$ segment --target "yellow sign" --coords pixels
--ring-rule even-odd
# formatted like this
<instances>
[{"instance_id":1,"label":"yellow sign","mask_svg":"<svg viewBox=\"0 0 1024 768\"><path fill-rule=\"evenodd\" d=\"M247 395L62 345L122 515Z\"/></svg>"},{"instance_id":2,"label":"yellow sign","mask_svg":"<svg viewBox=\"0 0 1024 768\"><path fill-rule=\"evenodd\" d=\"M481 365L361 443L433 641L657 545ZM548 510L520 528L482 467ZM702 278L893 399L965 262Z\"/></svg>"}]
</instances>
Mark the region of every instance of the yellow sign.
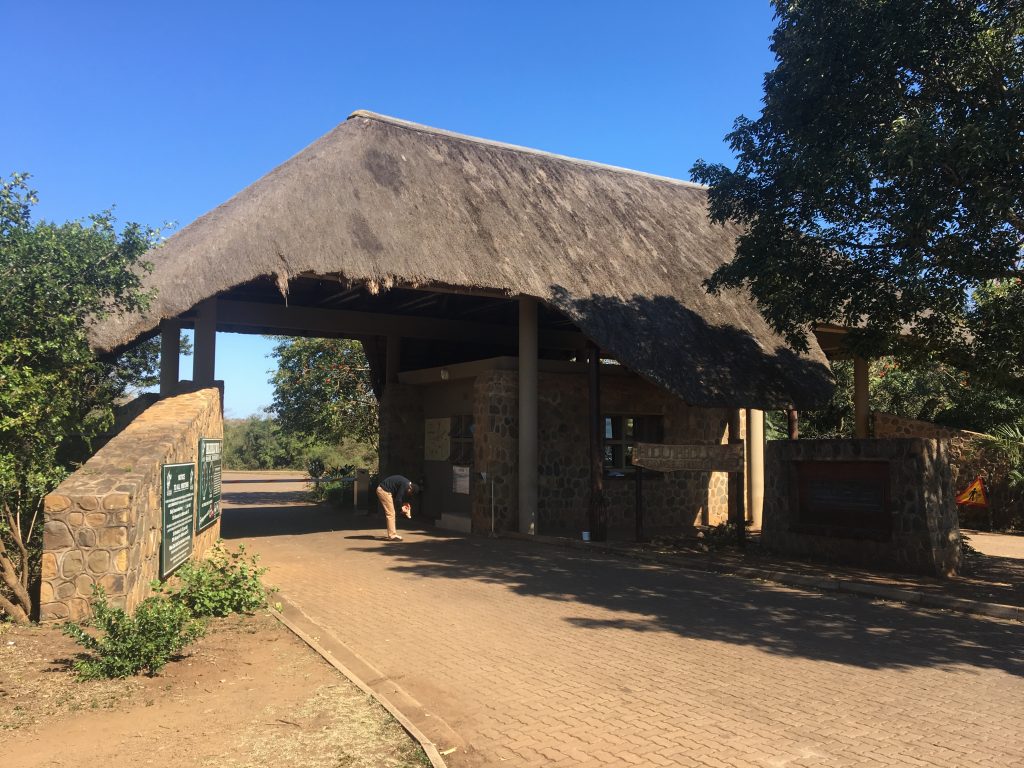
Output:
<instances>
[{"instance_id":1,"label":"yellow sign","mask_svg":"<svg viewBox=\"0 0 1024 768\"><path fill-rule=\"evenodd\" d=\"M988 507L988 502L983 479L981 476L977 476L973 482L962 492L956 498L956 504L965 506Z\"/></svg>"}]
</instances>

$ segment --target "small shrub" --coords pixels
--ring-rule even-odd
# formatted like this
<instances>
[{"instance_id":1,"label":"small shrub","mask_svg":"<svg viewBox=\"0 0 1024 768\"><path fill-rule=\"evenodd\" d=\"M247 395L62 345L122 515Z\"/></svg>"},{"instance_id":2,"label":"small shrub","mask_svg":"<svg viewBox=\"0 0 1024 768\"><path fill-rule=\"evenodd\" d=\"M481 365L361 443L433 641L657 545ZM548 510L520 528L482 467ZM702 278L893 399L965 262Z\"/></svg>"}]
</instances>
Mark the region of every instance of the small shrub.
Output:
<instances>
[{"instance_id":1,"label":"small shrub","mask_svg":"<svg viewBox=\"0 0 1024 768\"><path fill-rule=\"evenodd\" d=\"M99 586L93 588L93 620L82 625L67 621L62 627L62 632L83 646L92 656L74 661L73 667L81 679L120 678L132 676L142 672L151 675L156 673L190 643L203 635L204 627L203 622L195 618L185 605L159 595L148 598L141 603L132 615L108 604L104 590ZM100 634L94 635L87 632L84 627L99 629Z\"/></svg>"},{"instance_id":2,"label":"small shrub","mask_svg":"<svg viewBox=\"0 0 1024 768\"><path fill-rule=\"evenodd\" d=\"M309 475L314 481L315 484L319 484L320 478L324 475L326 468L324 461L318 457L314 457L309 460L307 464L307 471Z\"/></svg>"},{"instance_id":3,"label":"small shrub","mask_svg":"<svg viewBox=\"0 0 1024 768\"><path fill-rule=\"evenodd\" d=\"M324 500L333 507L339 508L352 507L353 493L353 481L348 479L331 482L325 485Z\"/></svg>"},{"instance_id":4,"label":"small shrub","mask_svg":"<svg viewBox=\"0 0 1024 768\"><path fill-rule=\"evenodd\" d=\"M258 555L246 556L244 545L239 545L238 552L230 552L219 541L213 548L208 558L201 561L190 561L181 566L177 573L180 586L177 591L169 593L173 600L183 605L197 617L221 617L240 612L249 612L266 606L268 591L260 579L267 569L258 567Z\"/></svg>"}]
</instances>

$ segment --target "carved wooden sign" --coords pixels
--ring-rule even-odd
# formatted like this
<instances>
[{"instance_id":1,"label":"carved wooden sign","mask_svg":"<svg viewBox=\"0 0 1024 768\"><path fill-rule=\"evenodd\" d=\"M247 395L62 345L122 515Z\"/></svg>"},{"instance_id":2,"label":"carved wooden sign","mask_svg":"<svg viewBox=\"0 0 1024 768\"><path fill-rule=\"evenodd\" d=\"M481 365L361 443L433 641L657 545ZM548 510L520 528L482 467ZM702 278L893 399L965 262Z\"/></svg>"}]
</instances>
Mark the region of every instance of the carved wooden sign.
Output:
<instances>
[{"instance_id":1,"label":"carved wooden sign","mask_svg":"<svg viewBox=\"0 0 1024 768\"><path fill-rule=\"evenodd\" d=\"M718 471L734 473L742 473L744 469L744 447L742 443L726 444L668 444L636 443L633 448L632 465L663 472L682 471Z\"/></svg>"}]
</instances>

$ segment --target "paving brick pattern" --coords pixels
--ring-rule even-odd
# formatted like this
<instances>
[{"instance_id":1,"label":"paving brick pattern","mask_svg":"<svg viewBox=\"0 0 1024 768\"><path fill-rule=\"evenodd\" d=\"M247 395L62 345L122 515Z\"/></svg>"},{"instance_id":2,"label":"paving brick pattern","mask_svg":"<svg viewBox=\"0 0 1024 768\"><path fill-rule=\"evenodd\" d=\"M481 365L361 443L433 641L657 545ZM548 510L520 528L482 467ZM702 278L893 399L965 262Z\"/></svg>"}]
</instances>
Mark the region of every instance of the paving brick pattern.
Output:
<instances>
[{"instance_id":1,"label":"paving brick pattern","mask_svg":"<svg viewBox=\"0 0 1024 768\"><path fill-rule=\"evenodd\" d=\"M405 531L404 543L381 542L378 519L295 505L278 507L238 506L225 510L224 536L249 541L271 568L268 578L314 621L376 667L462 736L467 745L446 759L455 766L1024 766L1024 628L1020 624L919 611L849 596L825 595L518 542ZM254 505L287 500L288 484L239 483L226 476L226 501Z\"/></svg>"}]
</instances>

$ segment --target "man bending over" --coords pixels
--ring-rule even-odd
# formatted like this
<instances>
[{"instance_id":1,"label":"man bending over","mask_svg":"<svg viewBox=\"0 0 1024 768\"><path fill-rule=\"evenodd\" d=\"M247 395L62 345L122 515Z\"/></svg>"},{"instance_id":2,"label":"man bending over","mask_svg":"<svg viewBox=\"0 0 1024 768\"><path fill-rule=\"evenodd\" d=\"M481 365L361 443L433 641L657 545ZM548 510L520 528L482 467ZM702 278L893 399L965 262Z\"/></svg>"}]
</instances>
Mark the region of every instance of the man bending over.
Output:
<instances>
[{"instance_id":1,"label":"man bending over","mask_svg":"<svg viewBox=\"0 0 1024 768\"><path fill-rule=\"evenodd\" d=\"M387 533L387 541L402 541L401 537L397 534L396 523L396 508L400 508L407 519L411 517L412 511L410 498L418 491L418 487L407 478L401 475L391 475L380 481L377 490L377 496L386 517Z\"/></svg>"}]
</instances>

